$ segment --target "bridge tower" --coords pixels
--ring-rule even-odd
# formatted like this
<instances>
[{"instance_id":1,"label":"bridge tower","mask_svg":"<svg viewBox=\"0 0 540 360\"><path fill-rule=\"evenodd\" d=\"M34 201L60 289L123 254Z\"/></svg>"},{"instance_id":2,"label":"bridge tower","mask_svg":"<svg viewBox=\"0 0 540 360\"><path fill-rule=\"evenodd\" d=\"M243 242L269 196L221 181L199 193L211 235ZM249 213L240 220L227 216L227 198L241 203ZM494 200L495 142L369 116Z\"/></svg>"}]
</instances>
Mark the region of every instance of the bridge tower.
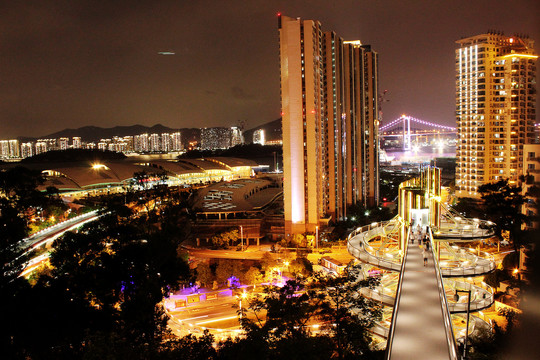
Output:
<instances>
[{"instance_id":1,"label":"bridge tower","mask_svg":"<svg viewBox=\"0 0 540 360\"><path fill-rule=\"evenodd\" d=\"M407 151L411 150L412 146L411 145L411 137L410 120L411 120L410 116L402 115L401 118L403 122L403 149Z\"/></svg>"}]
</instances>

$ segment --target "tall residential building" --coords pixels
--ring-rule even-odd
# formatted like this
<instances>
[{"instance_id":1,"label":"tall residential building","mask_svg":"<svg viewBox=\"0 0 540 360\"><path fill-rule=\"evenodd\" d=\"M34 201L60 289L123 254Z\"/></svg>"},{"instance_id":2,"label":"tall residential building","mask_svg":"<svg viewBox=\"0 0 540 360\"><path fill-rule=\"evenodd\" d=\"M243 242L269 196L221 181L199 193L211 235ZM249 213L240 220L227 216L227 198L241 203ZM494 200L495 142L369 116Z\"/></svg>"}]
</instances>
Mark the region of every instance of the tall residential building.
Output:
<instances>
[{"instance_id":1,"label":"tall residential building","mask_svg":"<svg viewBox=\"0 0 540 360\"><path fill-rule=\"evenodd\" d=\"M519 177L523 173L524 145L534 142L534 130L536 91L536 61L538 56L534 54L533 39L516 36L505 36L498 33L490 32L456 41L459 46L456 50L456 116L458 132L456 180L456 196L479 198L477 190L480 185L508 178L510 184L516 184Z\"/></svg>"},{"instance_id":2,"label":"tall residential building","mask_svg":"<svg viewBox=\"0 0 540 360\"><path fill-rule=\"evenodd\" d=\"M158 134L151 134L149 137L149 151L152 152L160 152L161 147L160 140L160 135Z\"/></svg>"},{"instance_id":3,"label":"tall residential building","mask_svg":"<svg viewBox=\"0 0 540 360\"><path fill-rule=\"evenodd\" d=\"M149 147L148 134L141 134L139 135L135 135L134 140L134 151L137 152L147 152L149 151Z\"/></svg>"},{"instance_id":4,"label":"tall residential building","mask_svg":"<svg viewBox=\"0 0 540 360\"><path fill-rule=\"evenodd\" d=\"M522 213L530 217L530 220L527 225L528 228L538 228L540 220L538 212L538 205L540 200L534 192L529 192L534 187L540 188L540 144L537 143L533 144L525 144L523 148L524 159L523 164L523 182L521 183L523 195L528 195L528 199L522 208Z\"/></svg>"},{"instance_id":5,"label":"tall residential building","mask_svg":"<svg viewBox=\"0 0 540 360\"><path fill-rule=\"evenodd\" d=\"M232 147L238 145L242 145L244 142L243 135L241 129L238 127L231 127L231 142L230 146Z\"/></svg>"},{"instance_id":6,"label":"tall residential building","mask_svg":"<svg viewBox=\"0 0 540 360\"><path fill-rule=\"evenodd\" d=\"M253 132L253 143L256 144L266 145L265 134L265 130L263 129L258 129Z\"/></svg>"},{"instance_id":7,"label":"tall residential building","mask_svg":"<svg viewBox=\"0 0 540 360\"><path fill-rule=\"evenodd\" d=\"M19 141L15 139L11 139L13 140L0 140L0 158L7 159L15 159L20 158L20 152Z\"/></svg>"},{"instance_id":8,"label":"tall residential building","mask_svg":"<svg viewBox=\"0 0 540 360\"><path fill-rule=\"evenodd\" d=\"M82 148L82 144L81 137L73 137L72 142L72 146L74 149L78 149Z\"/></svg>"},{"instance_id":9,"label":"tall residential building","mask_svg":"<svg viewBox=\"0 0 540 360\"><path fill-rule=\"evenodd\" d=\"M314 231L331 216L335 219L345 219L347 206L358 204L368 206L378 204L378 62L377 53L359 41L345 41L333 32L323 32L319 21L295 19L279 15L281 88L283 138L285 230L286 234Z\"/></svg>"},{"instance_id":10,"label":"tall residential building","mask_svg":"<svg viewBox=\"0 0 540 360\"><path fill-rule=\"evenodd\" d=\"M69 138L65 137L63 137L59 139L59 148L60 150L64 150L68 149L69 145Z\"/></svg>"},{"instance_id":11,"label":"tall residential building","mask_svg":"<svg viewBox=\"0 0 540 360\"><path fill-rule=\"evenodd\" d=\"M201 128L201 149L205 150L220 149L225 149L231 147L231 128L215 127L210 128Z\"/></svg>"},{"instance_id":12,"label":"tall residential building","mask_svg":"<svg viewBox=\"0 0 540 360\"><path fill-rule=\"evenodd\" d=\"M37 155L41 153L47 152L48 148L47 147L47 142L38 140L35 144L35 154Z\"/></svg>"},{"instance_id":13,"label":"tall residential building","mask_svg":"<svg viewBox=\"0 0 540 360\"><path fill-rule=\"evenodd\" d=\"M171 134L172 147L172 151L181 151L183 148L181 138L181 134L180 132L176 132Z\"/></svg>"},{"instance_id":14,"label":"tall residential building","mask_svg":"<svg viewBox=\"0 0 540 360\"><path fill-rule=\"evenodd\" d=\"M168 133L162 133L161 136L161 150L166 153L172 151L172 144L171 135Z\"/></svg>"},{"instance_id":15,"label":"tall residential building","mask_svg":"<svg viewBox=\"0 0 540 360\"><path fill-rule=\"evenodd\" d=\"M21 144L21 149L20 154L21 152L21 157L24 158L30 157L34 155L33 150L33 143L31 142L26 142Z\"/></svg>"}]
</instances>

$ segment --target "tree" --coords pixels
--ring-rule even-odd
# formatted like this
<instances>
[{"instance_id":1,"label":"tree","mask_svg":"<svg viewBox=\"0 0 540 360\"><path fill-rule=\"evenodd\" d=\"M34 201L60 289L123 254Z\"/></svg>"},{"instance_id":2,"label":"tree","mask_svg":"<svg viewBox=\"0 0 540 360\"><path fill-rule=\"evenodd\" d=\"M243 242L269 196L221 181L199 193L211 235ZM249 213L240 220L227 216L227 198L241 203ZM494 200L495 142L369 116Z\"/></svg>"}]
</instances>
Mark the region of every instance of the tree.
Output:
<instances>
[{"instance_id":1,"label":"tree","mask_svg":"<svg viewBox=\"0 0 540 360\"><path fill-rule=\"evenodd\" d=\"M238 281L243 276L243 272L242 265L241 261L232 260L226 259L220 259L218 262L215 273L216 275L216 280L220 283L226 283L229 279L234 277Z\"/></svg>"},{"instance_id":2,"label":"tree","mask_svg":"<svg viewBox=\"0 0 540 360\"><path fill-rule=\"evenodd\" d=\"M196 269L197 273L197 281L199 281L202 285L203 286L207 286L211 284L214 280L215 277L208 263L199 263Z\"/></svg>"},{"instance_id":3,"label":"tree","mask_svg":"<svg viewBox=\"0 0 540 360\"><path fill-rule=\"evenodd\" d=\"M262 282L262 275L259 269L255 267L250 267L246 273L244 275L244 282L247 284L256 284Z\"/></svg>"},{"instance_id":4,"label":"tree","mask_svg":"<svg viewBox=\"0 0 540 360\"><path fill-rule=\"evenodd\" d=\"M524 242L523 232L521 228L527 218L521 211L522 206L525 201L521 187L510 185L506 179L494 183L490 183L482 185L477 189L481 196L485 212L484 217L492 221L496 224L499 235L504 230L509 231L511 240L516 250L517 251Z\"/></svg>"},{"instance_id":5,"label":"tree","mask_svg":"<svg viewBox=\"0 0 540 360\"><path fill-rule=\"evenodd\" d=\"M373 287L377 285L377 280L373 278L362 280L359 267L349 267L342 276L332 277L316 275L315 280L311 282L305 279L288 280L283 287L266 286L262 294L255 295L248 301L248 305L239 310L241 314L241 324L246 334L246 339L233 344L228 343L227 347L237 347L244 351L249 343L258 344L258 348L265 348L267 352L259 353L252 349L252 355L264 359L270 358L283 359L299 359L308 357L319 358L369 358L372 354L370 349L371 341L368 330L380 316L381 311L377 304L360 296L359 289L364 286ZM319 324L323 332L316 336L311 335L310 324Z\"/></svg>"},{"instance_id":6,"label":"tree","mask_svg":"<svg viewBox=\"0 0 540 360\"><path fill-rule=\"evenodd\" d=\"M262 270L266 272L267 271L272 268L276 266L277 262L276 261L270 252L265 252L261 258L260 263L261 261L261 264Z\"/></svg>"},{"instance_id":7,"label":"tree","mask_svg":"<svg viewBox=\"0 0 540 360\"><path fill-rule=\"evenodd\" d=\"M231 243L235 243L238 242L239 238L239 233L238 229L234 228L235 229L231 229L220 232L214 235L211 239L212 245L213 243L214 248L224 248L231 245Z\"/></svg>"},{"instance_id":8,"label":"tree","mask_svg":"<svg viewBox=\"0 0 540 360\"><path fill-rule=\"evenodd\" d=\"M319 301L317 317L323 323L323 329L327 332L334 343L335 354L338 359L357 358L371 353L371 338L368 331L381 316L382 312L378 304L358 294L361 288L366 287L373 289L378 285L379 280L372 277L363 278L361 266L348 266L341 276L329 276L317 274L314 282L310 284L310 288L316 290L316 295Z\"/></svg>"}]
</instances>

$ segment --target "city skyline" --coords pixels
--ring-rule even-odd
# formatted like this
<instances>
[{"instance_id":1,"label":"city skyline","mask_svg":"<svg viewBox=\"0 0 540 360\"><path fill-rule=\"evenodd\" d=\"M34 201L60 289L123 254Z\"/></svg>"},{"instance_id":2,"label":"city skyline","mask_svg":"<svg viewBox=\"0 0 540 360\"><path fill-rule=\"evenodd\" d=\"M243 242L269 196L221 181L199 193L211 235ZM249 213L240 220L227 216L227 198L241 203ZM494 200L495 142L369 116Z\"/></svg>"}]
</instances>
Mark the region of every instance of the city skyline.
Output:
<instances>
[{"instance_id":1,"label":"city skyline","mask_svg":"<svg viewBox=\"0 0 540 360\"><path fill-rule=\"evenodd\" d=\"M383 123L405 113L446 125L455 125L454 65L452 59L456 40L493 29L511 35L515 32L528 34L534 41L540 38L536 15L539 6L533 1L478 1L473 4L455 2L442 7L430 2L403 3L392 1L361 4L345 0L339 7L315 1L308 4L277 1L270 4L256 1L245 4L240 2L183 4L171 1L141 2L136 6L125 2L99 5L84 0L68 4L6 4L0 16L4 27L0 40L4 50L0 56L0 76L3 82L0 107L0 138L24 136L40 137L58 130L89 125L102 126L161 123L171 127L191 127L234 126L239 121L247 121L246 129L279 118L279 63L275 20L278 12L306 19L318 19L348 40L356 39L374 46L380 54L380 90L388 90L383 107Z\"/></svg>"}]
</instances>

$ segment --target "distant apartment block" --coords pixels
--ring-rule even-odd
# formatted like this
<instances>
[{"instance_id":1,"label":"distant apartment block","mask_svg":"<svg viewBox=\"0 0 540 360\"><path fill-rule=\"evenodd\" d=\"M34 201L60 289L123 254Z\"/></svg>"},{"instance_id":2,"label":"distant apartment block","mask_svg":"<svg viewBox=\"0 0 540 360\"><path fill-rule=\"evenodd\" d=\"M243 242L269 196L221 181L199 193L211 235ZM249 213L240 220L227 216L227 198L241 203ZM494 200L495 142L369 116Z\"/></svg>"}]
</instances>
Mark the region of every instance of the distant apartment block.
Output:
<instances>
[{"instance_id":1,"label":"distant apartment block","mask_svg":"<svg viewBox=\"0 0 540 360\"><path fill-rule=\"evenodd\" d=\"M65 150L69 148L69 138L65 137L63 137L58 140L59 145L59 149L61 150Z\"/></svg>"},{"instance_id":2,"label":"distant apartment block","mask_svg":"<svg viewBox=\"0 0 540 360\"><path fill-rule=\"evenodd\" d=\"M524 146L535 141L536 95L536 62L538 57L534 52L532 39L516 36L505 36L498 33L491 32L459 40L455 54L456 74L456 117L458 132L456 180L456 194L460 197L479 198L477 190L479 186L507 178L510 184L516 185L522 173L525 155Z\"/></svg>"},{"instance_id":3,"label":"distant apartment block","mask_svg":"<svg viewBox=\"0 0 540 360\"><path fill-rule=\"evenodd\" d=\"M175 152L183 150L181 133L180 132L176 132L171 134L171 141L172 151L176 151Z\"/></svg>"},{"instance_id":4,"label":"distant apartment block","mask_svg":"<svg viewBox=\"0 0 540 360\"><path fill-rule=\"evenodd\" d=\"M171 137L169 133L162 133L161 136L161 151L167 153L172 151L172 141Z\"/></svg>"},{"instance_id":5,"label":"distant apartment block","mask_svg":"<svg viewBox=\"0 0 540 360\"><path fill-rule=\"evenodd\" d=\"M30 157L34 155L33 145L31 142L21 143L21 149L20 153L22 158L25 158Z\"/></svg>"},{"instance_id":6,"label":"distant apartment block","mask_svg":"<svg viewBox=\"0 0 540 360\"><path fill-rule=\"evenodd\" d=\"M81 137L73 137L72 142L72 148L74 149L78 149L82 148L82 142Z\"/></svg>"},{"instance_id":7,"label":"distant apartment block","mask_svg":"<svg viewBox=\"0 0 540 360\"><path fill-rule=\"evenodd\" d=\"M48 151L47 144L47 142L41 141L37 141L35 144L35 154L37 155Z\"/></svg>"},{"instance_id":8,"label":"distant apartment block","mask_svg":"<svg viewBox=\"0 0 540 360\"><path fill-rule=\"evenodd\" d=\"M232 136L231 128L217 127L213 127L209 128L201 128L201 149L205 150L220 149L225 149L231 147L231 134Z\"/></svg>"},{"instance_id":9,"label":"distant apartment block","mask_svg":"<svg viewBox=\"0 0 540 360\"><path fill-rule=\"evenodd\" d=\"M244 142L243 135L241 129L237 127L231 127L231 142L230 146L232 147L243 144Z\"/></svg>"},{"instance_id":10,"label":"distant apartment block","mask_svg":"<svg viewBox=\"0 0 540 360\"><path fill-rule=\"evenodd\" d=\"M255 130L253 134L253 143L256 144L264 145L266 144L265 131L264 129L257 129L259 130Z\"/></svg>"},{"instance_id":11,"label":"distant apartment block","mask_svg":"<svg viewBox=\"0 0 540 360\"><path fill-rule=\"evenodd\" d=\"M0 159L8 160L9 159L15 159L20 158L20 152L19 141L14 139L10 140L1 140L0 143Z\"/></svg>"},{"instance_id":12,"label":"distant apartment block","mask_svg":"<svg viewBox=\"0 0 540 360\"><path fill-rule=\"evenodd\" d=\"M149 151L149 147L148 134L141 134L139 135L135 135L134 138L134 151L137 152L147 152Z\"/></svg>"}]
</instances>

